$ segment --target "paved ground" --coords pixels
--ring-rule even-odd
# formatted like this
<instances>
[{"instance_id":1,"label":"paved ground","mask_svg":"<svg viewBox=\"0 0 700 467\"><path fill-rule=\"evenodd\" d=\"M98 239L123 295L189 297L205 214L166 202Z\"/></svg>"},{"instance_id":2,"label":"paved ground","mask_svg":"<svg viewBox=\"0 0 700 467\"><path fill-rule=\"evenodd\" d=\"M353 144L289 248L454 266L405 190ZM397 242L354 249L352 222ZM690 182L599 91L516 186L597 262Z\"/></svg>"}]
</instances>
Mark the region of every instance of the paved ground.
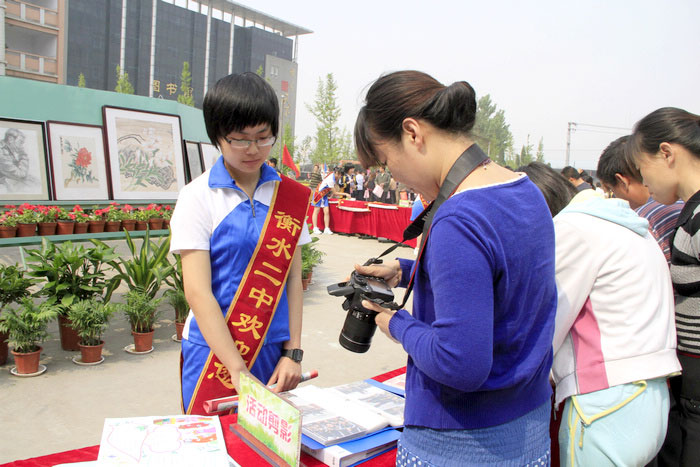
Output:
<instances>
[{"instance_id":1,"label":"paved ground","mask_svg":"<svg viewBox=\"0 0 700 467\"><path fill-rule=\"evenodd\" d=\"M131 355L122 350L132 341L128 324L121 315L113 319L105 336L104 363L90 367L74 365L72 358L80 353L61 351L56 323L50 326L51 337L44 345L41 361L48 369L42 376L28 378L15 377L9 373L13 365L11 354L6 365L0 366L0 463L99 444L104 418L178 414L180 410L178 365L179 361L179 344L170 338L175 332L173 323L174 311L164 304L164 312L157 326L154 342L155 351L146 355ZM326 253L325 262L315 269L312 283L304 295L303 347L305 351L303 370L318 369L320 374L313 384L328 386L364 379L405 365L406 356L402 348L378 332L370 350L364 354L354 354L340 347L337 339L346 314L341 307L342 299L329 296L326 291L327 284L340 281L351 271L353 264L379 254L390 245L376 240L336 235L322 235L318 248ZM14 263L19 261L18 248L0 248L0 263ZM413 251L408 248L400 248L390 256L413 257ZM113 242L121 253L129 254L122 242ZM118 293L114 300L121 300Z\"/></svg>"}]
</instances>

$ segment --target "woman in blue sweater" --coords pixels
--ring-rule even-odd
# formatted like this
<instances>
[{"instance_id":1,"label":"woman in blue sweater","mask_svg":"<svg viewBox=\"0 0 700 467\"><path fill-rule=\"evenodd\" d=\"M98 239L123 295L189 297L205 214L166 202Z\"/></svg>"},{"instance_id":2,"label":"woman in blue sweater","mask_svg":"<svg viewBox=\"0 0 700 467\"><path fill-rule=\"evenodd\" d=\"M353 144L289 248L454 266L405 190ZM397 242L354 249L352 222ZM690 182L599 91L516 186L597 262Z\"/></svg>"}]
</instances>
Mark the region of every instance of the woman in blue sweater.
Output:
<instances>
[{"instance_id":1,"label":"woman in blue sweater","mask_svg":"<svg viewBox=\"0 0 700 467\"><path fill-rule=\"evenodd\" d=\"M435 212L425 247L417 261L401 259L367 267L355 266L359 272L385 278L391 286L405 287L413 274L413 315L404 309L395 312L365 301L364 306L379 312L375 322L384 333L401 344L408 354L405 420L406 425L399 446L396 465L549 465L549 439L548 435L551 388L547 379L552 362L552 340L557 299L554 277L554 234L551 216L542 194L527 177L502 168L483 155L482 163L464 176ZM395 177L428 199L436 199L451 167L469 151L481 153L470 135L475 120L476 100L473 88L464 81L446 87L421 71L401 71L382 76L370 87L355 126L355 143L363 166L386 165Z\"/></svg>"}]
</instances>

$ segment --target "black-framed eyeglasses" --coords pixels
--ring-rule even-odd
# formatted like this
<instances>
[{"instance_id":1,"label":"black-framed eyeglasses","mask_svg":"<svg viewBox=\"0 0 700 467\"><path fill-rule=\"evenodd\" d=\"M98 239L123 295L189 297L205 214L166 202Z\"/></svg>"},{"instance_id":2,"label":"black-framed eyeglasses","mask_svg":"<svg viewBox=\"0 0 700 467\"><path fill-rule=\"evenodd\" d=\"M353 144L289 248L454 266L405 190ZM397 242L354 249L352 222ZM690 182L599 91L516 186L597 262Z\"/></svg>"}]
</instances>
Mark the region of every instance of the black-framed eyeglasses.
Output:
<instances>
[{"instance_id":1,"label":"black-framed eyeglasses","mask_svg":"<svg viewBox=\"0 0 700 467\"><path fill-rule=\"evenodd\" d=\"M263 147L272 146L276 141L275 135L266 137L254 140L250 140L224 137L224 140L232 147L238 149L248 149L253 142L259 147Z\"/></svg>"}]
</instances>

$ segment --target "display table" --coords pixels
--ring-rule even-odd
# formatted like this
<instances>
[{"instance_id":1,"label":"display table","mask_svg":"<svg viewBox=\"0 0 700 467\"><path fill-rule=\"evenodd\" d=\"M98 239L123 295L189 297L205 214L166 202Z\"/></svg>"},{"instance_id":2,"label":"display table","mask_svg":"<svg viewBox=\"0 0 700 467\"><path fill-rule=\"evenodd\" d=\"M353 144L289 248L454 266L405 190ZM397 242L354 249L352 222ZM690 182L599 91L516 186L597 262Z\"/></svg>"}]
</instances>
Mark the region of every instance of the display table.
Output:
<instances>
[{"instance_id":1,"label":"display table","mask_svg":"<svg viewBox=\"0 0 700 467\"><path fill-rule=\"evenodd\" d=\"M333 232L351 234L361 234L379 238L386 238L398 242L402 241L404 229L409 225L412 208L382 203L371 203L360 201L340 199L331 199L329 204L330 218L330 228ZM318 228L322 230L326 227L323 218L323 211L319 209L318 218ZM309 206L307 222L312 223L313 206ZM410 247L416 247L416 239L405 242Z\"/></svg>"},{"instance_id":2,"label":"display table","mask_svg":"<svg viewBox=\"0 0 700 467\"><path fill-rule=\"evenodd\" d=\"M57 464L94 461L98 459L99 445L28 459L16 461L1 465L0 467L51 467ZM237 436L229 430L229 426L237 421L237 415L220 416L221 424L225 439L227 450L230 456L243 467L266 465L266 461L251 449ZM390 467L395 465L396 450L394 449L367 461L361 465L371 467ZM374 377L376 381L382 382L405 372L406 368L405 367ZM301 459L301 464L309 467L326 465L302 452Z\"/></svg>"}]
</instances>

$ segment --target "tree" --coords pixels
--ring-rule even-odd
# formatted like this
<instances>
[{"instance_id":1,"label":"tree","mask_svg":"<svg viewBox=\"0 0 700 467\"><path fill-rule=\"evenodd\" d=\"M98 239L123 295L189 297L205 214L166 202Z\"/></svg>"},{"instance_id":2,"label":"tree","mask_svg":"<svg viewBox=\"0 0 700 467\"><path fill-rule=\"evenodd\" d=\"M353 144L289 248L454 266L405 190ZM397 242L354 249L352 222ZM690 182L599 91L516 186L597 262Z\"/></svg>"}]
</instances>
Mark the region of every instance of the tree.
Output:
<instances>
[{"instance_id":1,"label":"tree","mask_svg":"<svg viewBox=\"0 0 700 467\"><path fill-rule=\"evenodd\" d=\"M342 159L341 154L345 146L343 140L346 136L340 132L337 125L341 111L336 101L336 94L337 86L334 80L333 73L328 73L324 82L320 77L318 84L315 100L312 106L307 104L307 108L317 120L316 133L314 140L315 146L311 155L312 162L317 163L332 163Z\"/></svg>"},{"instance_id":2,"label":"tree","mask_svg":"<svg viewBox=\"0 0 700 467\"><path fill-rule=\"evenodd\" d=\"M134 89L129 80L127 71L122 73L121 67L117 65L116 69L117 77L117 84L114 90L118 93L129 94L134 94Z\"/></svg>"},{"instance_id":3,"label":"tree","mask_svg":"<svg viewBox=\"0 0 700 467\"><path fill-rule=\"evenodd\" d=\"M86 86L86 82L84 74L82 72L79 74L78 81L78 87L83 88L87 87Z\"/></svg>"},{"instance_id":4,"label":"tree","mask_svg":"<svg viewBox=\"0 0 700 467\"><path fill-rule=\"evenodd\" d=\"M530 135L527 136L527 144L522 146L519 159L519 166L527 165L533 161L533 146L530 142Z\"/></svg>"},{"instance_id":5,"label":"tree","mask_svg":"<svg viewBox=\"0 0 700 467\"><path fill-rule=\"evenodd\" d=\"M177 100L180 103L190 106L194 107L195 104L192 92L191 83L192 80L191 75L189 63L185 61L182 68L180 83L180 87L181 93L178 95Z\"/></svg>"},{"instance_id":6,"label":"tree","mask_svg":"<svg viewBox=\"0 0 700 467\"><path fill-rule=\"evenodd\" d=\"M507 164L506 156L513 143L513 138L505 118L504 110L498 110L496 105L492 102L489 93L478 99L475 124L472 133L477 143L493 159L500 164Z\"/></svg>"},{"instance_id":7,"label":"tree","mask_svg":"<svg viewBox=\"0 0 700 467\"><path fill-rule=\"evenodd\" d=\"M540 138L536 155L536 161L544 163L544 157L543 142L543 138Z\"/></svg>"},{"instance_id":8,"label":"tree","mask_svg":"<svg viewBox=\"0 0 700 467\"><path fill-rule=\"evenodd\" d=\"M263 77L264 73L264 70L262 65L260 65L256 71L256 74L261 77Z\"/></svg>"}]
</instances>

